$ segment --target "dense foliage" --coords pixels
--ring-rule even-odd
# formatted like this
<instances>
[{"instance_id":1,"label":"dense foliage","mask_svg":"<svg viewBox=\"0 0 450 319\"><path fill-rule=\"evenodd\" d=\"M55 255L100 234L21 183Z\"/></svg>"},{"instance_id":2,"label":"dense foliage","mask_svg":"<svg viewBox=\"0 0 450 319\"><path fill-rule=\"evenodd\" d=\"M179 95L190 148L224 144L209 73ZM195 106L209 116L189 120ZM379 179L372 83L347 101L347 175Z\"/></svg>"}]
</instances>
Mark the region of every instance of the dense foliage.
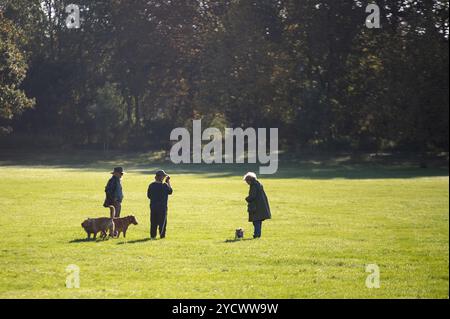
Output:
<instances>
[{"instance_id":1,"label":"dense foliage","mask_svg":"<svg viewBox=\"0 0 450 319\"><path fill-rule=\"evenodd\" d=\"M168 146L171 128L188 125L192 119L202 118L205 125L219 127L279 127L282 149L298 151L308 149L378 151L395 150L422 152L448 151L449 68L448 43L448 1L377 0L381 13L381 29L370 29L365 26L367 1L303 0L150 0L146 1L128 0L94 1L90 0L0 0L0 39L0 123L13 128L14 132L1 140L3 144L22 145L24 140L41 146L64 145L103 148L158 148ZM81 9L80 29L67 28L65 6L75 2ZM32 104L26 96L36 100L35 108L26 110L20 117L15 116Z\"/></svg>"}]
</instances>

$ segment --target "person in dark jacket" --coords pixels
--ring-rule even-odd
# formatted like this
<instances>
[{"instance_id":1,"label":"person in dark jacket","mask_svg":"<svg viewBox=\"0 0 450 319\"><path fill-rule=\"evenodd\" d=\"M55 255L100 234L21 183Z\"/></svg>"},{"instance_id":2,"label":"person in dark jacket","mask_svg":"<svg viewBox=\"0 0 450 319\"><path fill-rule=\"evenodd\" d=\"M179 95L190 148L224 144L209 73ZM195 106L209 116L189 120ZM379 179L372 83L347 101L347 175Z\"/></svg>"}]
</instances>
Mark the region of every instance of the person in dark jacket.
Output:
<instances>
[{"instance_id":1,"label":"person in dark jacket","mask_svg":"<svg viewBox=\"0 0 450 319\"><path fill-rule=\"evenodd\" d=\"M249 221L253 223L254 227L254 238L260 238L262 234L262 224L264 220L271 219L271 213L267 196L266 195L262 184L259 182L255 173L249 172L244 177L244 179L250 187L249 195L246 199L248 205Z\"/></svg>"},{"instance_id":2,"label":"person in dark jacket","mask_svg":"<svg viewBox=\"0 0 450 319\"><path fill-rule=\"evenodd\" d=\"M156 172L155 177L155 182L151 183L148 188L147 196L150 200L150 236L152 240L156 239L157 233L158 228L159 230L160 238L163 239L166 237L167 220L168 200L168 196L172 194L173 192L170 182L170 177L162 170Z\"/></svg>"},{"instance_id":3,"label":"person in dark jacket","mask_svg":"<svg viewBox=\"0 0 450 319\"><path fill-rule=\"evenodd\" d=\"M121 179L124 174L124 171L122 167L116 167L111 174L113 175L107 184L105 188L106 198L103 205L104 207L108 207L113 206L115 210L115 216L111 216L116 218L120 217L121 209L121 204L123 200L124 196L122 190Z\"/></svg>"}]
</instances>

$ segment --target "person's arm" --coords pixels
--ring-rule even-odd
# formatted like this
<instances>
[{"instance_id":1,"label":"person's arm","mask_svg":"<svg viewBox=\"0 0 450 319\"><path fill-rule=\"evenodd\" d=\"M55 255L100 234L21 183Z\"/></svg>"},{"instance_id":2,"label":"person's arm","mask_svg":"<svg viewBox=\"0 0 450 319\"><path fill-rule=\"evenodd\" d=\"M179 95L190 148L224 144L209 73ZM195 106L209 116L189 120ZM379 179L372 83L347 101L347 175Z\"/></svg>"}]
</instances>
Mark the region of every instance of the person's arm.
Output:
<instances>
[{"instance_id":1,"label":"person's arm","mask_svg":"<svg viewBox=\"0 0 450 319\"><path fill-rule=\"evenodd\" d=\"M249 195L246 199L247 202L249 203L255 201L258 193L258 188L256 184L251 184L253 185L250 185Z\"/></svg>"},{"instance_id":2,"label":"person's arm","mask_svg":"<svg viewBox=\"0 0 450 319\"><path fill-rule=\"evenodd\" d=\"M169 175L166 179L166 181L164 185L165 185L166 190L169 196L170 195L173 193L173 190L170 183L170 177Z\"/></svg>"},{"instance_id":3,"label":"person's arm","mask_svg":"<svg viewBox=\"0 0 450 319\"><path fill-rule=\"evenodd\" d=\"M123 193L122 186L120 184L120 180L116 180L115 194L114 199L115 201L122 202L123 198L124 198Z\"/></svg>"},{"instance_id":4,"label":"person's arm","mask_svg":"<svg viewBox=\"0 0 450 319\"><path fill-rule=\"evenodd\" d=\"M152 184L150 184L148 188L147 195L148 199L151 199L152 197L152 186L151 188Z\"/></svg>"},{"instance_id":5,"label":"person's arm","mask_svg":"<svg viewBox=\"0 0 450 319\"><path fill-rule=\"evenodd\" d=\"M168 182L164 184L168 195L169 195L173 194L173 190L170 184L170 182Z\"/></svg>"},{"instance_id":6,"label":"person's arm","mask_svg":"<svg viewBox=\"0 0 450 319\"><path fill-rule=\"evenodd\" d=\"M113 178L111 178L108 182L105 188L105 191L108 198L114 199L114 198L116 187L117 186Z\"/></svg>"}]
</instances>

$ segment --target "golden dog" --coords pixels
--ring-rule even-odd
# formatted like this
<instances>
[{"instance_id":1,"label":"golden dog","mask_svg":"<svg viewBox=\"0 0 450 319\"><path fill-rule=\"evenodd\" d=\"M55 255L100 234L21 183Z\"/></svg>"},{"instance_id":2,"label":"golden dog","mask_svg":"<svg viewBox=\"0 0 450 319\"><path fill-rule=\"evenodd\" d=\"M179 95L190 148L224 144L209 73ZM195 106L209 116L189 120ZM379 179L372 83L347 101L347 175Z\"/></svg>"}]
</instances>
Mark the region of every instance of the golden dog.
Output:
<instances>
[{"instance_id":1,"label":"golden dog","mask_svg":"<svg viewBox=\"0 0 450 319\"><path fill-rule=\"evenodd\" d=\"M135 217L133 216L126 216L128 217L120 218L115 218L113 219L114 227L115 234L117 238L120 237L120 234L122 231L124 239L126 237L126 233L128 228L131 224L135 225L139 225Z\"/></svg>"},{"instance_id":2,"label":"golden dog","mask_svg":"<svg viewBox=\"0 0 450 319\"><path fill-rule=\"evenodd\" d=\"M88 237L86 238L90 239L92 233L93 235L93 239L96 239L97 235L97 233L101 232L101 239L105 239L107 235L108 230L111 237L114 233L115 226L112 218L98 218L94 219L88 218L88 219L84 221L81 225L83 227L86 232Z\"/></svg>"}]
</instances>

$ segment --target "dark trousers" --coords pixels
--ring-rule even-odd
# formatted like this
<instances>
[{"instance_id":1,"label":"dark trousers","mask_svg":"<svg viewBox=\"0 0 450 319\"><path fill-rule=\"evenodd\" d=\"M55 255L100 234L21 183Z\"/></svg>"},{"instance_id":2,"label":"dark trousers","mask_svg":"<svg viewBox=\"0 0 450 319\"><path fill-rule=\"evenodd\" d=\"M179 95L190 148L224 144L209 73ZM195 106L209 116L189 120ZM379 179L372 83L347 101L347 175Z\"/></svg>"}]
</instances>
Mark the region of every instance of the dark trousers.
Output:
<instances>
[{"instance_id":1,"label":"dark trousers","mask_svg":"<svg viewBox=\"0 0 450 319\"><path fill-rule=\"evenodd\" d=\"M150 237L152 238L156 238L158 229L159 229L160 238L165 238L166 234L167 222L167 208L165 208L151 207L150 222L151 223L150 228Z\"/></svg>"},{"instance_id":2,"label":"dark trousers","mask_svg":"<svg viewBox=\"0 0 450 319\"><path fill-rule=\"evenodd\" d=\"M262 225L263 221L255 221L253 222L254 228L254 238L260 238L262 234Z\"/></svg>"}]
</instances>

